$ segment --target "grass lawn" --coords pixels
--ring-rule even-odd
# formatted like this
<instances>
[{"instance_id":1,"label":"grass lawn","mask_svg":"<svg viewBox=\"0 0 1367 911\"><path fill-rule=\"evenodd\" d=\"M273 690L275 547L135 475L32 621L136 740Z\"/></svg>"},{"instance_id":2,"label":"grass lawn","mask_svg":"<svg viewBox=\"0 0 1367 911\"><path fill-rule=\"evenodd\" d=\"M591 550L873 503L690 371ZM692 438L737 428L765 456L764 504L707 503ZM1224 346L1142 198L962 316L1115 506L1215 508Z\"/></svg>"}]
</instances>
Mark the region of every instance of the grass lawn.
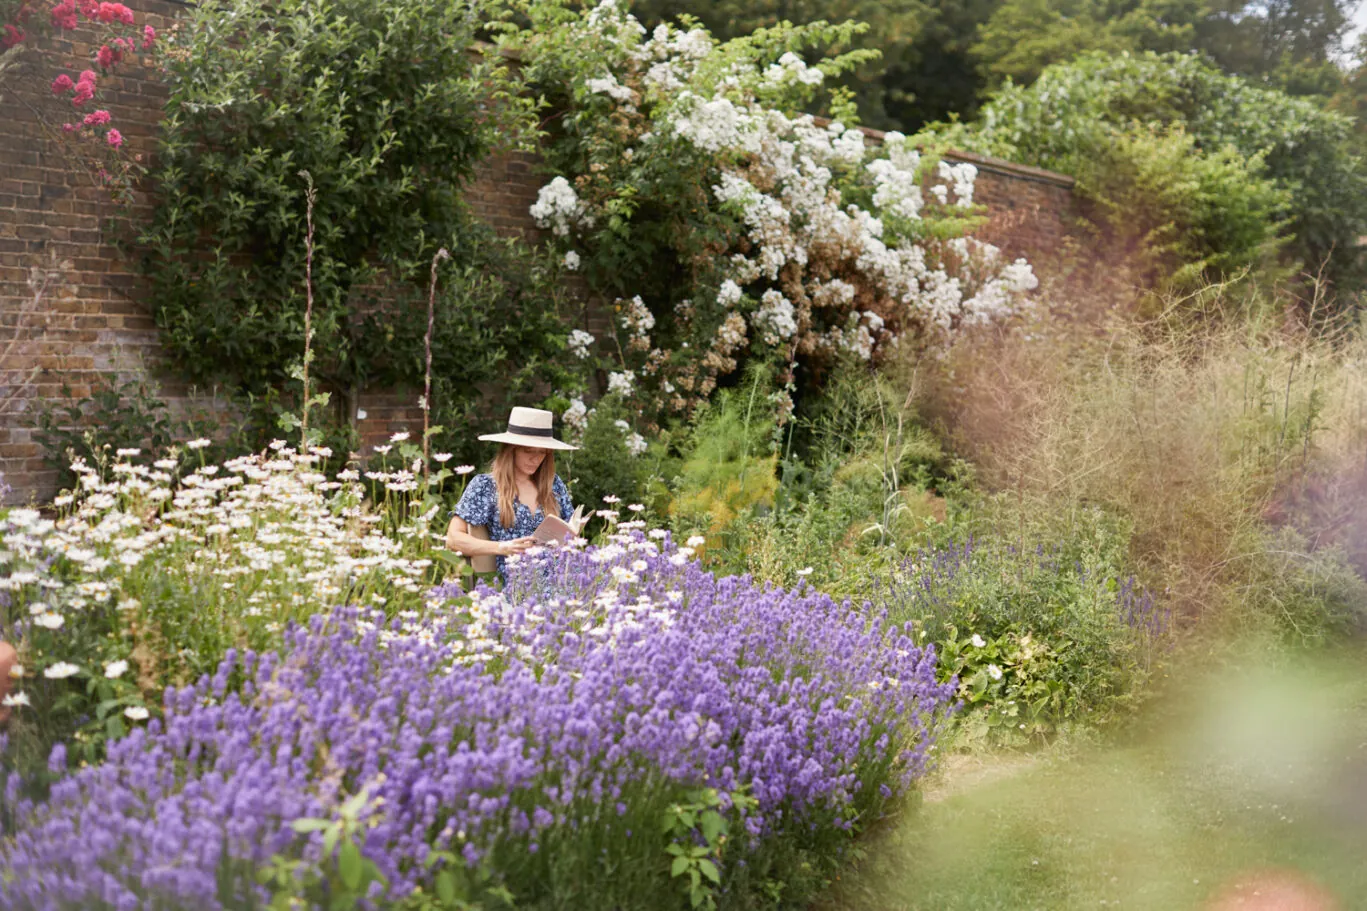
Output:
<instances>
[{"instance_id":1,"label":"grass lawn","mask_svg":"<svg viewBox=\"0 0 1367 911\"><path fill-rule=\"evenodd\" d=\"M865 841L866 857L815 906L822 911L954 911L958 909L1164 909L1267 907L1284 909L1367 908L1367 656L1294 661L1252 672L1224 672L1162 700L1122 742L1045 756L1029 763L1008 756L999 776L970 773L965 787L955 787L956 762L924 800ZM1322 898L1310 904L1257 904L1272 891L1271 879L1298 879Z\"/></svg>"}]
</instances>

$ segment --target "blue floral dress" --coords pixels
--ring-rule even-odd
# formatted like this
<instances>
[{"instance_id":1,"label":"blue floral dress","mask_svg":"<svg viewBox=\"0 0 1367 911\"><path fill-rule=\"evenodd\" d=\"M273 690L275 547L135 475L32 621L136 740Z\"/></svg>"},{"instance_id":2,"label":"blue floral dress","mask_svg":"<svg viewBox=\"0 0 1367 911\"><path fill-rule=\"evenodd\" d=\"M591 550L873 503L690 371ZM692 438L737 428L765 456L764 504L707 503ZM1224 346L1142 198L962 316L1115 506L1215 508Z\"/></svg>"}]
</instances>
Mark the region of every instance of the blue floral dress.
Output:
<instances>
[{"instance_id":1,"label":"blue floral dress","mask_svg":"<svg viewBox=\"0 0 1367 911\"><path fill-rule=\"evenodd\" d=\"M539 504L534 512L515 497L514 502L514 522L512 528L505 528L501 523L498 506L498 491L492 475L485 473L472 477L452 514L471 524L487 527L491 541L506 541L531 535L544 519L544 513ZM558 475L553 480L552 491L558 505L561 519L568 520L573 513L573 507L567 486ZM504 556L497 556L496 563L499 576L506 579L506 562Z\"/></svg>"}]
</instances>

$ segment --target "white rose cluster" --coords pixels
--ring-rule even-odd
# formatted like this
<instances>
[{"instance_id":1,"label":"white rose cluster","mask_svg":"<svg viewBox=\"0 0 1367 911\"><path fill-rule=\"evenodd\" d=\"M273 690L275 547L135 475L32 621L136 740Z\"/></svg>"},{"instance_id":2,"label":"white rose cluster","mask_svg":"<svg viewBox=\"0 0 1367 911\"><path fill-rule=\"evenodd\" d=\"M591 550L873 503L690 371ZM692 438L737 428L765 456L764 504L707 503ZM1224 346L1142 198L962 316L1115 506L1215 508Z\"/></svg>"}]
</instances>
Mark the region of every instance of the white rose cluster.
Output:
<instances>
[{"instance_id":1,"label":"white rose cluster","mask_svg":"<svg viewBox=\"0 0 1367 911\"><path fill-rule=\"evenodd\" d=\"M904 135L892 132L877 136L841 123L785 114L778 105L809 97L829 73L789 51L771 61L758 61L714 40L706 31L661 25L648 35L619 0L605 0L571 27L575 51L594 61L580 77L587 92L608 96L614 103L614 119L603 123L604 136L615 136L631 123L624 159L637 174L646 155L675 167L701 167L717 209L736 217L744 240L710 260L703 280L715 283L715 307L696 297L673 307L677 323L697 345L688 355L697 359L702 372L687 376L660 368L667 360L647 342L656 320L639 296L618 304L629 351L647 352L641 376L672 393L680 378L687 393L706 394L715 378L734 368L746 344L793 345L796 356L848 351L865 360L907 331L946 331L999 319L1018 311L1038 281L1026 260L1008 261L997 248L972 238L939 239L928 220L973 205L977 168L970 162L930 159ZM560 237L591 229L598 213L585 206L564 176L544 186L531 213ZM609 392L632 395L637 376L624 366L609 377Z\"/></svg>"},{"instance_id":2,"label":"white rose cluster","mask_svg":"<svg viewBox=\"0 0 1367 911\"><path fill-rule=\"evenodd\" d=\"M625 302L619 301L619 306L621 310L621 325L633 339L645 340L655 325L655 318L640 296L638 295Z\"/></svg>"},{"instance_id":3,"label":"white rose cluster","mask_svg":"<svg viewBox=\"0 0 1367 911\"><path fill-rule=\"evenodd\" d=\"M581 438L587 426L589 416L591 412L580 398L572 398L570 405L562 415L562 422L570 430L572 438L576 440Z\"/></svg>"},{"instance_id":4,"label":"white rose cluster","mask_svg":"<svg viewBox=\"0 0 1367 911\"><path fill-rule=\"evenodd\" d=\"M592 334L583 330L576 329L571 331L568 340L568 347L571 353L582 360L590 357L591 349L596 340Z\"/></svg>"},{"instance_id":5,"label":"white rose cluster","mask_svg":"<svg viewBox=\"0 0 1367 911\"><path fill-rule=\"evenodd\" d=\"M567 237L574 227L592 227L593 219L586 211L572 185L564 177L558 176L539 190L537 201L532 205L530 212L539 227L551 229L556 236Z\"/></svg>"},{"instance_id":6,"label":"white rose cluster","mask_svg":"<svg viewBox=\"0 0 1367 911\"><path fill-rule=\"evenodd\" d=\"M780 291L770 289L763 294L760 308L754 315L753 324L767 345L776 346L792 338L797 333L797 327L794 306Z\"/></svg>"}]
</instances>

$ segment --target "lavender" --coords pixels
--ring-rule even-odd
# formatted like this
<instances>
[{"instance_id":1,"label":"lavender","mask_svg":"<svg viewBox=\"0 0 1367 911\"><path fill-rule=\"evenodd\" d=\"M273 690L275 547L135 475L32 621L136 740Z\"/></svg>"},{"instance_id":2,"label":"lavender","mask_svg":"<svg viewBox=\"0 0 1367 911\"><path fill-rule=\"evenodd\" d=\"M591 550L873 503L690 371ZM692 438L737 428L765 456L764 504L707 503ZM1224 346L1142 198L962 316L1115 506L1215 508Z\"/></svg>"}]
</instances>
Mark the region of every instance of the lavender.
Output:
<instances>
[{"instance_id":1,"label":"lavender","mask_svg":"<svg viewBox=\"0 0 1367 911\"><path fill-rule=\"evenodd\" d=\"M687 900L670 879L660 816L697 787L716 789L735 835L722 860L724 897L746 880L746 870L842 839L921 775L953 687L936 683L934 650L915 648L907 631L802 586L790 591L707 574L680 548L635 534L600 548L535 556L513 566L506 591L434 591L426 613L405 612L394 619L349 607L289 631L281 653L228 653L215 675L166 694L164 718L110 746L108 760L55 783L47 803L13 802L16 831L0 846L1 908L248 907L271 899L254 872L283 857L328 870L320 834L295 832L295 819L336 818L344 801L364 792L360 849L386 880L371 887L373 900L397 900L431 884L436 871L456 872L467 888L508 888L521 904L572 896L584 907L667 907ZM310 902L326 903L327 879Z\"/></svg>"},{"instance_id":2,"label":"lavender","mask_svg":"<svg viewBox=\"0 0 1367 911\"><path fill-rule=\"evenodd\" d=\"M1160 607L1151 591L1139 584L1132 575L1119 582L1117 593L1118 610L1126 625L1138 635L1152 642L1170 642L1173 630L1171 608Z\"/></svg>"}]
</instances>

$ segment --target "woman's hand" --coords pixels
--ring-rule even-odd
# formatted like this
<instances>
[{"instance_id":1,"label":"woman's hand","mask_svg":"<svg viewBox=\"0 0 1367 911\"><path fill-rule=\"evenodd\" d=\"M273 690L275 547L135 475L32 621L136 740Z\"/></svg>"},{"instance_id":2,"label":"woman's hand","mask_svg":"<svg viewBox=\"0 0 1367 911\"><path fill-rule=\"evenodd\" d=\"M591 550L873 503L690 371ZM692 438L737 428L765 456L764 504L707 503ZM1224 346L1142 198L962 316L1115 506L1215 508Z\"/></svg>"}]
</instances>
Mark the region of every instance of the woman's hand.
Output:
<instances>
[{"instance_id":1,"label":"woman's hand","mask_svg":"<svg viewBox=\"0 0 1367 911\"><path fill-rule=\"evenodd\" d=\"M537 543L533 537L527 536L498 543L498 555L506 557L516 554L520 554Z\"/></svg>"}]
</instances>

